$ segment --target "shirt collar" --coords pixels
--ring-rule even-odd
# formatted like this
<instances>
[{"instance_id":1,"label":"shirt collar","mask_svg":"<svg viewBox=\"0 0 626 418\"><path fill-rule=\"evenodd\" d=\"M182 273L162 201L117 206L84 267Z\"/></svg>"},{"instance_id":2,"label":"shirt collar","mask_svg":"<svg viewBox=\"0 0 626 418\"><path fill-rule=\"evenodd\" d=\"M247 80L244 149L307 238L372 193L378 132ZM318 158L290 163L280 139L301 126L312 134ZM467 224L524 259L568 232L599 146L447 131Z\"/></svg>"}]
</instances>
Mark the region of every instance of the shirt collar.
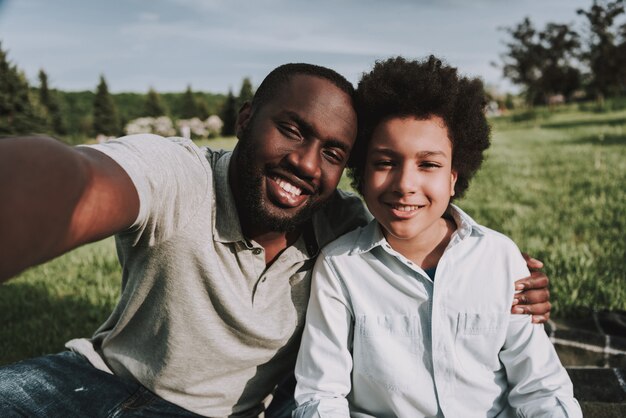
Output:
<instances>
[{"instance_id":1,"label":"shirt collar","mask_svg":"<svg viewBox=\"0 0 626 418\"><path fill-rule=\"evenodd\" d=\"M457 230L455 232L461 240L472 235L484 235L485 231L484 227L475 222L470 216L463 211L457 206L453 204L449 204L446 214L452 218L457 226Z\"/></svg>"},{"instance_id":2,"label":"shirt collar","mask_svg":"<svg viewBox=\"0 0 626 418\"><path fill-rule=\"evenodd\" d=\"M367 225L361 229L356 238L353 248L350 252L351 255L364 253L370 251L374 248L380 246L388 245L386 240L382 232L378 222L374 219ZM452 241L460 241L472 235L484 235L484 227L476 223L473 219L454 204L450 204L444 215L450 216L457 226L457 230L454 232Z\"/></svg>"},{"instance_id":3,"label":"shirt collar","mask_svg":"<svg viewBox=\"0 0 626 418\"><path fill-rule=\"evenodd\" d=\"M228 178L229 165L233 152L229 152L220 157L215 164L214 173L215 207L213 233L214 240L219 242L228 243L244 241L238 214Z\"/></svg>"},{"instance_id":4,"label":"shirt collar","mask_svg":"<svg viewBox=\"0 0 626 418\"><path fill-rule=\"evenodd\" d=\"M365 227L361 228L356 238L355 242L351 251L350 250L350 255L356 254L360 254L371 251L374 248L386 244L386 240L376 219L372 219Z\"/></svg>"}]
</instances>

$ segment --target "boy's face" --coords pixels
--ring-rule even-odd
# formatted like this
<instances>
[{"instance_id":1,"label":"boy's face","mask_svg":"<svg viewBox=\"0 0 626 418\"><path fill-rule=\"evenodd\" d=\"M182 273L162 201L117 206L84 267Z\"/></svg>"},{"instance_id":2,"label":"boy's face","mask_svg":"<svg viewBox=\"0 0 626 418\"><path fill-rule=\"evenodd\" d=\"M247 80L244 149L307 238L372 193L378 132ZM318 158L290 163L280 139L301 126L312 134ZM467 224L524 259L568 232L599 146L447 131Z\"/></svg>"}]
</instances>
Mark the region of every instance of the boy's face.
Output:
<instances>
[{"instance_id":1,"label":"boy's face","mask_svg":"<svg viewBox=\"0 0 626 418\"><path fill-rule=\"evenodd\" d=\"M436 116L425 120L418 120L412 117L394 118L388 119L380 123L373 132L367 153L363 184L363 196L370 211L382 226L386 238L393 247L395 242L404 245L410 240L426 244L429 239L436 239L441 217L445 211L454 192L457 175L452 169L452 147L444 121Z\"/></svg>"}]
</instances>

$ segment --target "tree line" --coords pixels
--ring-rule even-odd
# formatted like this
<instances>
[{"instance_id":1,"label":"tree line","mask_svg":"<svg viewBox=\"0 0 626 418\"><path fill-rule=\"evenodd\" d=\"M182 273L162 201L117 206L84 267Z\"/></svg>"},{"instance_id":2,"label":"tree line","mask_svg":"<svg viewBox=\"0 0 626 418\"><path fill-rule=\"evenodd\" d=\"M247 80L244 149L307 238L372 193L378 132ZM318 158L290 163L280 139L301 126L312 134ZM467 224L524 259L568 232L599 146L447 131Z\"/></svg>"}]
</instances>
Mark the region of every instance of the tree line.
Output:
<instances>
[{"instance_id":1,"label":"tree line","mask_svg":"<svg viewBox=\"0 0 626 418\"><path fill-rule=\"evenodd\" d=\"M537 29L528 17L515 26L501 28L509 36L505 43L506 51L501 55L503 76L522 88L526 105L549 104L552 98L558 96L565 101L572 101L577 94L596 99L601 102L607 97L622 96L626 94L626 30L624 0L594 0L588 9L577 9L576 13L583 18L583 24L578 32L573 24L548 22L543 29Z\"/></svg>"},{"instance_id":2,"label":"tree line","mask_svg":"<svg viewBox=\"0 0 626 418\"><path fill-rule=\"evenodd\" d=\"M249 78L244 78L237 97L230 88L227 95L195 91L189 85L184 93L159 93L151 87L147 93L110 93L105 77L101 75L95 91L68 92L50 88L47 74L42 68L38 75L38 86L31 86L22 71L14 64L10 62L0 42L0 135L15 135L41 133L51 134L68 143L79 143L97 135L115 136L124 135L124 127L130 121L143 117L154 117L167 116L175 120L197 118L204 121L212 115L218 115L224 123L220 135L229 136L235 135L235 124L239 107L246 101L252 99L254 92L253 86Z\"/></svg>"}]
</instances>

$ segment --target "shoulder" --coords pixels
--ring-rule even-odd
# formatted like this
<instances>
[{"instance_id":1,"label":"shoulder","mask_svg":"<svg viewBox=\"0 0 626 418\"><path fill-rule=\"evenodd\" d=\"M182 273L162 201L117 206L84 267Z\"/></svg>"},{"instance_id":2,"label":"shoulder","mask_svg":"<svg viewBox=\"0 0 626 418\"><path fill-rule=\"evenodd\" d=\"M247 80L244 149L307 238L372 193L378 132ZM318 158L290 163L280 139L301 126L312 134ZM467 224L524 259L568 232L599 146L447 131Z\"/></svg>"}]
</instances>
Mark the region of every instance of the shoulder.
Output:
<instances>
[{"instance_id":1,"label":"shoulder","mask_svg":"<svg viewBox=\"0 0 626 418\"><path fill-rule=\"evenodd\" d=\"M329 243L322 249L320 255L326 259L346 257L350 256L353 250L357 247L359 239L365 227L363 226L348 232Z\"/></svg>"},{"instance_id":2,"label":"shoulder","mask_svg":"<svg viewBox=\"0 0 626 418\"><path fill-rule=\"evenodd\" d=\"M182 164L194 166L201 166L207 163L206 152L197 146L192 140L178 137L171 137L167 138L152 134L137 134L118 138L94 145L89 145L88 147L99 151L107 155L117 162L124 168L131 168L128 166L153 166L170 167Z\"/></svg>"},{"instance_id":3,"label":"shoulder","mask_svg":"<svg viewBox=\"0 0 626 418\"><path fill-rule=\"evenodd\" d=\"M512 239L502 233L478 223L468 214L456 205L451 205L449 214L451 214L457 226L459 235L463 237L469 236L469 241L472 245L488 250L490 254L497 255L506 254L510 253L521 257L519 249Z\"/></svg>"},{"instance_id":4,"label":"shoulder","mask_svg":"<svg viewBox=\"0 0 626 418\"><path fill-rule=\"evenodd\" d=\"M521 257L521 253L517 245L510 237L500 232L481 225L480 227L482 232L481 241L482 244L488 246L498 253L503 253L510 254Z\"/></svg>"},{"instance_id":5,"label":"shoulder","mask_svg":"<svg viewBox=\"0 0 626 418\"><path fill-rule=\"evenodd\" d=\"M481 229L482 234L476 236L475 246L477 251L472 252L485 261L485 268L492 272L499 272L498 275L508 276L513 281L528 276L529 274L528 268L519 248L513 240L504 234L495 230L482 226Z\"/></svg>"},{"instance_id":6,"label":"shoulder","mask_svg":"<svg viewBox=\"0 0 626 418\"><path fill-rule=\"evenodd\" d=\"M333 194L325 206L314 214L313 219L313 223L315 228L318 244L322 247L346 233L353 230L358 227L366 225L372 218L362 200L355 194L343 191L338 189Z\"/></svg>"}]
</instances>

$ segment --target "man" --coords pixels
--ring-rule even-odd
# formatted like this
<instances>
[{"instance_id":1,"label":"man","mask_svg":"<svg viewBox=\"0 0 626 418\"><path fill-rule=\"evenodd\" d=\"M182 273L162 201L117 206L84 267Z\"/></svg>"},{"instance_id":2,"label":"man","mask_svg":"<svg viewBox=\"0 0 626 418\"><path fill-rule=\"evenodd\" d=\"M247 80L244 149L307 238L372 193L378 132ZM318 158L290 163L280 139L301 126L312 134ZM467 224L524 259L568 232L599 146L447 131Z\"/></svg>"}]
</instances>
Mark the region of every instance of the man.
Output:
<instances>
[{"instance_id":1,"label":"man","mask_svg":"<svg viewBox=\"0 0 626 418\"><path fill-rule=\"evenodd\" d=\"M51 140L33 138L0 140L0 183L1 196L0 278L8 278L26 267L51 258L80 245L114 234L123 271L122 292L118 306L91 339L72 340L67 345L72 351L31 360L0 369L0 410L31 416L83 415L88 416L256 416L262 413L273 389L293 371L309 293L310 270L320 247L370 218L357 198L335 190L356 136L356 115L352 105L353 86L333 70L305 64L288 64L272 71L259 88L251 104L242 106L237 123L238 144L232 153L198 149L190 141L141 135L91 147L69 148ZM550 311L545 288L525 295L537 314ZM547 286L547 278L540 274L522 281L526 288Z\"/></svg>"}]
</instances>

